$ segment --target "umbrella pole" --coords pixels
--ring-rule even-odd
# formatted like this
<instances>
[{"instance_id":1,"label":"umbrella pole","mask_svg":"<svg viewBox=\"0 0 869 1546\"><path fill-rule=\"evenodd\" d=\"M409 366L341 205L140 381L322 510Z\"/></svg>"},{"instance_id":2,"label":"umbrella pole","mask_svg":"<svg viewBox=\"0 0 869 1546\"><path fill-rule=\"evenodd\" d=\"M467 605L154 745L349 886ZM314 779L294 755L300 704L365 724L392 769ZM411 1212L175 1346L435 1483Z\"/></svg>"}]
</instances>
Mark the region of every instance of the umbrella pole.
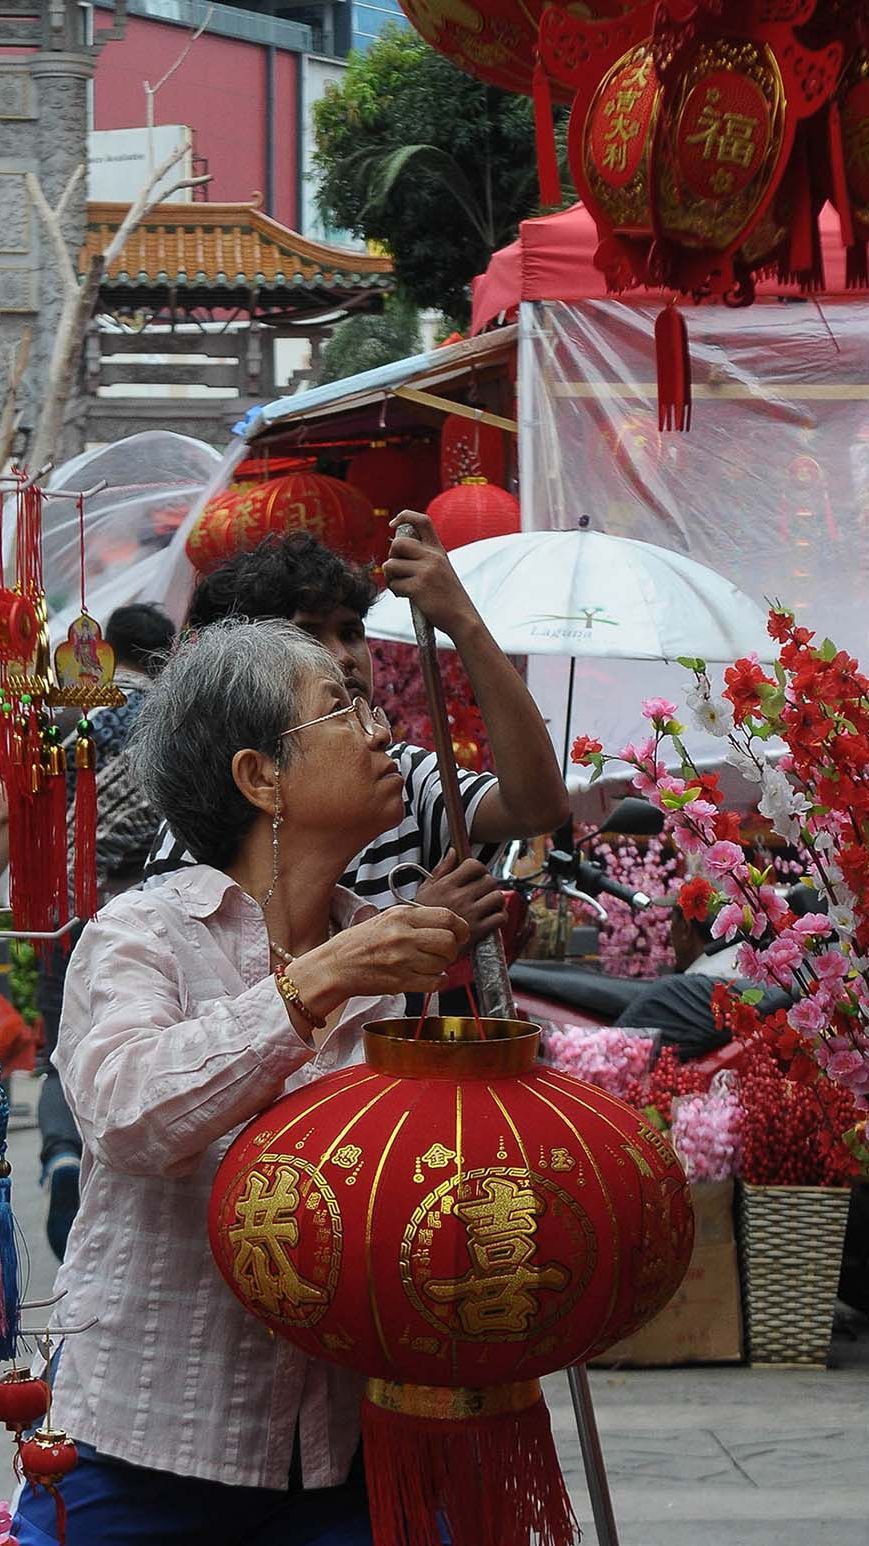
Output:
<instances>
[{"instance_id":1,"label":"umbrella pole","mask_svg":"<svg viewBox=\"0 0 869 1546\"><path fill-rule=\"evenodd\" d=\"M459 862L470 856L470 844L453 749L433 627L419 607L411 602L411 611L420 657L451 840ZM599 1546L619 1546L607 1476L585 1366L577 1366L567 1371L579 1440ZM474 976L483 1015L499 1018L515 1018L515 1005L500 934L479 942L472 950ZM574 663L571 659L571 695L572 699ZM415 535L410 525L400 534Z\"/></svg>"},{"instance_id":2,"label":"umbrella pole","mask_svg":"<svg viewBox=\"0 0 869 1546\"><path fill-rule=\"evenodd\" d=\"M570 661L567 706L562 761L562 777L566 780L568 770L574 693L576 657L571 654Z\"/></svg>"}]
</instances>

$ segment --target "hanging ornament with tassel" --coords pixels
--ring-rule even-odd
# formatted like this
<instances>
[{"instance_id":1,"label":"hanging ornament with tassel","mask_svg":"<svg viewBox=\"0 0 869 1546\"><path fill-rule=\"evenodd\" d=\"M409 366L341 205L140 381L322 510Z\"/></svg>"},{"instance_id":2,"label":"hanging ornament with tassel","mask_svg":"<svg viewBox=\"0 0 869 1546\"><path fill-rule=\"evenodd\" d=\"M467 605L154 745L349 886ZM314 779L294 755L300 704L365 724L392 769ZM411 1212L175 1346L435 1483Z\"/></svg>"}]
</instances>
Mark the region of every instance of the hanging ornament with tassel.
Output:
<instances>
[{"instance_id":1,"label":"hanging ornament with tassel","mask_svg":"<svg viewBox=\"0 0 869 1546\"><path fill-rule=\"evenodd\" d=\"M71 624L66 639L55 651L54 664L56 682L50 700L53 706L76 707L84 711L77 727L78 737L75 748L75 791L73 885L75 914L83 922L94 916L98 902L96 859L97 798L96 793L97 756L95 743L87 713L99 706L118 707L126 701L124 695L114 682L115 658L111 645L103 639L101 628L87 611L85 544L85 494L77 496L80 560L80 613Z\"/></svg>"}]
</instances>

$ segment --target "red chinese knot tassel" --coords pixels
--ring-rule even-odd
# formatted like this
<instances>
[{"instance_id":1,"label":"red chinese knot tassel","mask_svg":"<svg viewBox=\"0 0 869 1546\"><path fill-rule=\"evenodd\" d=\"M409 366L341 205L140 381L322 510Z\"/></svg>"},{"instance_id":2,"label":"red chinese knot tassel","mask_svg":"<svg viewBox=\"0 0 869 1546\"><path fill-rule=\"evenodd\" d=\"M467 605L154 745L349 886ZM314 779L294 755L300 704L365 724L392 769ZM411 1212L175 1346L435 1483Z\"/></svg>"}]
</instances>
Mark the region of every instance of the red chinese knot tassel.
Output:
<instances>
[{"instance_id":1,"label":"red chinese knot tassel","mask_svg":"<svg viewBox=\"0 0 869 1546\"><path fill-rule=\"evenodd\" d=\"M659 313L655 323L659 431L670 430L686 431L690 429L692 404L691 395L691 370L687 328L684 317L678 307L672 302Z\"/></svg>"},{"instance_id":2,"label":"red chinese knot tassel","mask_svg":"<svg viewBox=\"0 0 869 1546\"><path fill-rule=\"evenodd\" d=\"M439 1546L443 1539L438 1522L444 1521L452 1546L532 1546L575 1546L580 1534L555 1451L549 1417L537 1380L480 1390L418 1386L370 1380L361 1414L373 1546Z\"/></svg>"},{"instance_id":3,"label":"red chinese knot tassel","mask_svg":"<svg viewBox=\"0 0 869 1546\"><path fill-rule=\"evenodd\" d=\"M79 737L75 750L76 782L74 840L75 855L74 868L74 894L76 916L84 922L93 917L97 910L98 900L96 857L97 808L96 787L96 750L88 720L84 718L78 724Z\"/></svg>"}]
</instances>

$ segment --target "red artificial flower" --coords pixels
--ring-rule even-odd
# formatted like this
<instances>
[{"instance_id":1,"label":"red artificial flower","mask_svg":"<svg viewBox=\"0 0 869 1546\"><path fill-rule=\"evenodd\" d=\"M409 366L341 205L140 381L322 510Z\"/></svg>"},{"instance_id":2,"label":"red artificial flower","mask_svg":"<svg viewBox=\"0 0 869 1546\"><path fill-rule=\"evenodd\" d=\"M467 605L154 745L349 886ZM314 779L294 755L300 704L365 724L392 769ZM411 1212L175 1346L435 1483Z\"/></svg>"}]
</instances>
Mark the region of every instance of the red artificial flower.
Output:
<instances>
[{"instance_id":1,"label":"red artificial flower","mask_svg":"<svg viewBox=\"0 0 869 1546\"><path fill-rule=\"evenodd\" d=\"M733 811L719 811L713 819L713 824L716 840L732 842L737 844L741 843L740 830L740 819L738 813Z\"/></svg>"},{"instance_id":2,"label":"red artificial flower","mask_svg":"<svg viewBox=\"0 0 869 1546\"><path fill-rule=\"evenodd\" d=\"M593 756L602 752L602 744L598 739L584 735L576 737L571 750L571 759L573 763L581 765L588 765Z\"/></svg>"},{"instance_id":3,"label":"red artificial flower","mask_svg":"<svg viewBox=\"0 0 869 1546\"><path fill-rule=\"evenodd\" d=\"M723 805L724 795L720 787L718 774L711 772L693 773L687 781L690 787L698 787L701 791L702 798L717 806Z\"/></svg>"},{"instance_id":4,"label":"red artificial flower","mask_svg":"<svg viewBox=\"0 0 869 1546\"><path fill-rule=\"evenodd\" d=\"M707 921L709 905L714 893L713 887L708 880L700 875L683 884L679 892L678 904L686 920Z\"/></svg>"},{"instance_id":5,"label":"red artificial flower","mask_svg":"<svg viewBox=\"0 0 869 1546\"><path fill-rule=\"evenodd\" d=\"M710 1006L716 1028L720 1030L727 1028L732 1007L736 997L735 993L724 982L716 984L712 992Z\"/></svg>"},{"instance_id":6,"label":"red artificial flower","mask_svg":"<svg viewBox=\"0 0 869 1546\"><path fill-rule=\"evenodd\" d=\"M774 685L757 662L744 658L739 660L725 671L725 680L727 685L722 695L733 704L735 723L742 724L746 718L760 708L761 700L757 688L762 685Z\"/></svg>"}]
</instances>

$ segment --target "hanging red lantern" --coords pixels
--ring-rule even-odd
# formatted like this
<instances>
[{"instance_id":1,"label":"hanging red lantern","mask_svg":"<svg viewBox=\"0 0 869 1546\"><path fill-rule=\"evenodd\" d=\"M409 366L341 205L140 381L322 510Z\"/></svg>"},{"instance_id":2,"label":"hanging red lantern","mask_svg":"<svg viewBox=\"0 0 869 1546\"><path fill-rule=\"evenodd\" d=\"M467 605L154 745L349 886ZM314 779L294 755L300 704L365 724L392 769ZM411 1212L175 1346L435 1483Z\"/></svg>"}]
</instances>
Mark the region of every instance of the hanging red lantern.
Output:
<instances>
[{"instance_id":1,"label":"hanging red lantern","mask_svg":"<svg viewBox=\"0 0 869 1546\"><path fill-rule=\"evenodd\" d=\"M375 1546L430 1540L433 1510L443 1510L454 1546L472 1546L482 1538L502 1546L526 1546L532 1531L561 1546L575 1537L537 1380L548 1373L588 1359L651 1318L675 1292L690 1259L693 1229L686 1179L669 1144L636 1111L601 1091L537 1065L539 1031L522 1022L436 1019L379 1022L364 1029L365 1064L342 1070L284 1097L248 1125L230 1147L216 1175L208 1220L212 1250L230 1289L261 1321L313 1357L325 1358L369 1377L362 1424ZM484 1457L485 1506L476 1484Z\"/></svg>"},{"instance_id":2,"label":"hanging red lantern","mask_svg":"<svg viewBox=\"0 0 869 1546\"><path fill-rule=\"evenodd\" d=\"M485 538L506 535L521 530L521 522L519 500L505 490L480 477L463 479L460 483L438 495L428 507L428 513L443 545L448 551Z\"/></svg>"},{"instance_id":3,"label":"hanging red lantern","mask_svg":"<svg viewBox=\"0 0 869 1546\"><path fill-rule=\"evenodd\" d=\"M370 560L375 521L370 502L357 490L334 478L302 469L280 478L253 485L241 493L224 492L208 501L185 546L189 559L200 572L208 572L233 554L252 550L268 537L304 530L328 547L364 562Z\"/></svg>"},{"instance_id":4,"label":"hanging red lantern","mask_svg":"<svg viewBox=\"0 0 869 1546\"><path fill-rule=\"evenodd\" d=\"M402 8L411 23L427 42L471 75L506 90L530 94L537 39L537 25L547 0L478 0L472 5L466 0L400 0ZM612 16L628 8L633 0L583 0L581 12L590 17Z\"/></svg>"},{"instance_id":5,"label":"hanging red lantern","mask_svg":"<svg viewBox=\"0 0 869 1546\"><path fill-rule=\"evenodd\" d=\"M39 623L34 605L27 597L12 589L0 589L0 660L28 660L35 650L39 633Z\"/></svg>"},{"instance_id":6,"label":"hanging red lantern","mask_svg":"<svg viewBox=\"0 0 869 1546\"><path fill-rule=\"evenodd\" d=\"M22 1471L27 1480L35 1490L41 1487L54 1498L56 1513L56 1538L59 1546L65 1546L67 1510L58 1488L60 1483L77 1466L78 1452L75 1444L62 1430L41 1429L19 1445L18 1455Z\"/></svg>"},{"instance_id":7,"label":"hanging red lantern","mask_svg":"<svg viewBox=\"0 0 869 1546\"><path fill-rule=\"evenodd\" d=\"M440 457L441 487L446 490L469 478L485 478L490 484L501 485L507 475L506 454L503 433L498 427L475 418L470 419L459 415L450 415L445 419L441 434Z\"/></svg>"},{"instance_id":8,"label":"hanging red lantern","mask_svg":"<svg viewBox=\"0 0 869 1546\"><path fill-rule=\"evenodd\" d=\"M0 1379L0 1422L4 1423L7 1429L19 1435L43 1417L48 1409L50 1393L47 1383L30 1375L25 1369L15 1369Z\"/></svg>"},{"instance_id":9,"label":"hanging red lantern","mask_svg":"<svg viewBox=\"0 0 869 1546\"><path fill-rule=\"evenodd\" d=\"M230 534L243 495L233 490L226 490L208 500L186 540L185 549L187 556L197 572L204 574L215 568L231 555Z\"/></svg>"}]
</instances>

